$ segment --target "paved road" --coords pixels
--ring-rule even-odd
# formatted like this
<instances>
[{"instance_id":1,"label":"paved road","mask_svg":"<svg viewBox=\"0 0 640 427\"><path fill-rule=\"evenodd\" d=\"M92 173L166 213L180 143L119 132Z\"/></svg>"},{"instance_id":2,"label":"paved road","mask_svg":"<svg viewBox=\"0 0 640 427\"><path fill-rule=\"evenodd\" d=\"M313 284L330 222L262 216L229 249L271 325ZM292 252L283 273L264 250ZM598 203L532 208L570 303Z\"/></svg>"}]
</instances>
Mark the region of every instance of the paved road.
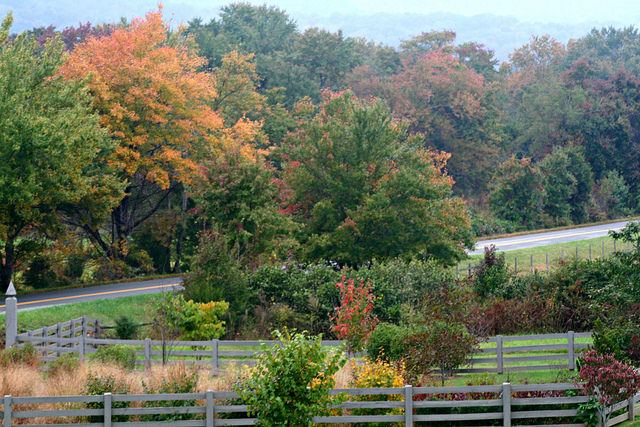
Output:
<instances>
[{"instance_id":1,"label":"paved road","mask_svg":"<svg viewBox=\"0 0 640 427\"><path fill-rule=\"evenodd\" d=\"M69 289L29 295L18 295L18 309L21 310L39 308L57 305L89 301L100 299L107 299L176 290L181 288L181 278L166 278L162 279L134 282L95 286L85 288ZM4 300L2 296L0 307L0 313L3 313L5 309Z\"/></svg>"},{"instance_id":2,"label":"paved road","mask_svg":"<svg viewBox=\"0 0 640 427\"><path fill-rule=\"evenodd\" d=\"M551 244L564 243L606 236L610 230L619 230L625 226L628 221L624 221L614 223L571 229L550 232L546 232L491 240L485 240L477 242L474 250L467 252L471 255L483 253L485 247L494 244L499 251L507 251L519 249L550 245Z\"/></svg>"}]
</instances>

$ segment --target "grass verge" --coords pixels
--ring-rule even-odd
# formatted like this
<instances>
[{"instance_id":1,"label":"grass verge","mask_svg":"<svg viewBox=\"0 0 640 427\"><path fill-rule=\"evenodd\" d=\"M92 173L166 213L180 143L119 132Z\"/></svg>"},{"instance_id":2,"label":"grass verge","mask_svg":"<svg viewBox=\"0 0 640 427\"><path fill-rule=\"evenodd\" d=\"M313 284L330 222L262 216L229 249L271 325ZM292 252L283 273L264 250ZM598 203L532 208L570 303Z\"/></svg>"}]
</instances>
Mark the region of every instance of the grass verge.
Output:
<instances>
[{"instance_id":1,"label":"grass verge","mask_svg":"<svg viewBox=\"0 0 640 427\"><path fill-rule=\"evenodd\" d=\"M139 324L149 320L149 307L153 301L162 297L161 293L150 294L124 297L61 305L37 309L18 311L18 330L22 332L52 325L58 322L63 322L73 318L77 318L83 315L100 320L103 324L113 325L116 318L124 314ZM4 313L0 317L4 323Z\"/></svg>"}]
</instances>

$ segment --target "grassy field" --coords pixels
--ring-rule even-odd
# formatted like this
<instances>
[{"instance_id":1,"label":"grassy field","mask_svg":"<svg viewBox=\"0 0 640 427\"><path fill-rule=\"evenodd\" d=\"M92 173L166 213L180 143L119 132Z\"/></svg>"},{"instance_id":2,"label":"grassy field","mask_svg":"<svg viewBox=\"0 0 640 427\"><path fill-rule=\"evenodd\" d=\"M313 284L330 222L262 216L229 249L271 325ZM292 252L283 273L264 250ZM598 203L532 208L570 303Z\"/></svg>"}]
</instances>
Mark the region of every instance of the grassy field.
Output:
<instances>
[{"instance_id":1,"label":"grassy field","mask_svg":"<svg viewBox=\"0 0 640 427\"><path fill-rule=\"evenodd\" d=\"M143 323L149 321L150 306L152 302L162 297L161 293L136 296L132 296L63 305L30 310L18 310L18 325L19 331L31 330L61 322L84 315L100 320L103 325L113 325L116 318L126 313L130 318L139 323ZM4 322L4 314L0 314L1 321Z\"/></svg>"},{"instance_id":2,"label":"grassy field","mask_svg":"<svg viewBox=\"0 0 640 427\"><path fill-rule=\"evenodd\" d=\"M613 253L614 249L619 251L627 248L626 244L619 242L615 242L611 237L601 237L599 238L590 239L568 243L564 243L510 251L502 252L505 256L505 261L511 270L515 270L516 260L517 258L517 268L518 272L527 272L532 270L532 264L534 270L541 271L551 268L557 265L559 260L563 259L567 260L576 257L576 253L579 259L593 259L601 257L603 253L607 256ZM475 266L484 255L472 255L466 260L459 263L458 267L461 277L465 277L470 266Z\"/></svg>"}]
</instances>

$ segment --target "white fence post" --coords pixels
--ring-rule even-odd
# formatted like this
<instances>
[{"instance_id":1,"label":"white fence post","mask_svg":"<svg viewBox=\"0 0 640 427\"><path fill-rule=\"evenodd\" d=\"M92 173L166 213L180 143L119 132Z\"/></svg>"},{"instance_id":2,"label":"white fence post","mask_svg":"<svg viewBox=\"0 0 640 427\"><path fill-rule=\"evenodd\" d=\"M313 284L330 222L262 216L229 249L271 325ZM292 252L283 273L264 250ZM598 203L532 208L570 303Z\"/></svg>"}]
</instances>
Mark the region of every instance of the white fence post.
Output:
<instances>
[{"instance_id":1,"label":"white fence post","mask_svg":"<svg viewBox=\"0 0 640 427\"><path fill-rule=\"evenodd\" d=\"M12 399L11 395L6 395L5 394L3 403L4 421L4 427L11 427L12 425Z\"/></svg>"},{"instance_id":2,"label":"white fence post","mask_svg":"<svg viewBox=\"0 0 640 427\"><path fill-rule=\"evenodd\" d=\"M503 405L503 427L511 427L511 383L503 383L502 397Z\"/></svg>"},{"instance_id":3,"label":"white fence post","mask_svg":"<svg viewBox=\"0 0 640 427\"><path fill-rule=\"evenodd\" d=\"M575 340L573 331L569 331L567 335L568 335L568 369L571 370L575 370L575 352L574 347L575 349L574 342Z\"/></svg>"},{"instance_id":4,"label":"white fence post","mask_svg":"<svg viewBox=\"0 0 640 427\"><path fill-rule=\"evenodd\" d=\"M104 426L107 427L111 427L112 425L112 393L104 393Z\"/></svg>"},{"instance_id":5,"label":"white fence post","mask_svg":"<svg viewBox=\"0 0 640 427\"><path fill-rule=\"evenodd\" d=\"M12 281L11 281L6 293L5 306L5 316L6 324L5 322L6 334L6 349L16 344L17 336L17 303L16 292Z\"/></svg>"},{"instance_id":6,"label":"white fence post","mask_svg":"<svg viewBox=\"0 0 640 427\"><path fill-rule=\"evenodd\" d=\"M499 374L503 374L504 370L503 355L503 336L501 335L497 335L496 338L496 344L497 366L497 373Z\"/></svg>"},{"instance_id":7,"label":"white fence post","mask_svg":"<svg viewBox=\"0 0 640 427\"><path fill-rule=\"evenodd\" d=\"M405 425L411 427L413 426L413 390L412 385L405 385L404 402L405 400Z\"/></svg>"},{"instance_id":8,"label":"white fence post","mask_svg":"<svg viewBox=\"0 0 640 427\"><path fill-rule=\"evenodd\" d=\"M206 390L206 427L212 427L215 425L214 402L214 392L211 390Z\"/></svg>"}]
</instances>

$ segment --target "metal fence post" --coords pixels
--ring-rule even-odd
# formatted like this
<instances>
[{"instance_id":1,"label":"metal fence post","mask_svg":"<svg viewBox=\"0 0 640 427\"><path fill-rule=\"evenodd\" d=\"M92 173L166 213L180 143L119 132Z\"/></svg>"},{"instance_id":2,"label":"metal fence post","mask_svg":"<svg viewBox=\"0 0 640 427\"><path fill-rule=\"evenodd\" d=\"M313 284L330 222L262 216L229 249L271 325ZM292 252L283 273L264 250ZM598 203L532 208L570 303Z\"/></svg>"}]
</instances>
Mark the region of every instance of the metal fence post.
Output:
<instances>
[{"instance_id":1,"label":"metal fence post","mask_svg":"<svg viewBox=\"0 0 640 427\"><path fill-rule=\"evenodd\" d=\"M12 399L11 395L6 395L5 394L3 403L4 421L4 427L11 427L12 425Z\"/></svg>"},{"instance_id":2,"label":"metal fence post","mask_svg":"<svg viewBox=\"0 0 640 427\"><path fill-rule=\"evenodd\" d=\"M413 390L412 385L405 385L404 402L405 400L405 425L412 427L413 425Z\"/></svg>"},{"instance_id":3,"label":"metal fence post","mask_svg":"<svg viewBox=\"0 0 640 427\"><path fill-rule=\"evenodd\" d=\"M503 361L503 336L501 335L497 335L496 338L496 344L497 366L497 372L498 374L502 374L504 370Z\"/></svg>"},{"instance_id":4,"label":"metal fence post","mask_svg":"<svg viewBox=\"0 0 640 427\"><path fill-rule=\"evenodd\" d=\"M149 338L145 338L144 357L144 365L146 370L150 369L151 367L151 339Z\"/></svg>"},{"instance_id":5,"label":"metal fence post","mask_svg":"<svg viewBox=\"0 0 640 427\"><path fill-rule=\"evenodd\" d=\"M16 293L12 280L6 292L5 307L6 349L16 344L17 338L17 302Z\"/></svg>"},{"instance_id":6,"label":"metal fence post","mask_svg":"<svg viewBox=\"0 0 640 427\"><path fill-rule=\"evenodd\" d=\"M459 264L456 264L456 280L460 279L459 278Z\"/></svg>"},{"instance_id":7,"label":"metal fence post","mask_svg":"<svg viewBox=\"0 0 640 427\"><path fill-rule=\"evenodd\" d=\"M615 252L617 251L616 246L617 241L614 239L613 242L614 252Z\"/></svg>"},{"instance_id":8,"label":"metal fence post","mask_svg":"<svg viewBox=\"0 0 640 427\"><path fill-rule=\"evenodd\" d=\"M606 256L605 255L605 241L603 240L601 245L602 253L602 257Z\"/></svg>"},{"instance_id":9,"label":"metal fence post","mask_svg":"<svg viewBox=\"0 0 640 427\"><path fill-rule=\"evenodd\" d=\"M212 368L212 373L216 373L218 371L219 365L219 339L215 339L211 341L211 345L212 349L211 354L212 360L211 364Z\"/></svg>"},{"instance_id":10,"label":"metal fence post","mask_svg":"<svg viewBox=\"0 0 640 427\"><path fill-rule=\"evenodd\" d=\"M112 393L104 393L104 426L107 427L111 427L112 425Z\"/></svg>"},{"instance_id":11,"label":"metal fence post","mask_svg":"<svg viewBox=\"0 0 640 427\"><path fill-rule=\"evenodd\" d=\"M574 333L573 331L569 331L567 335L568 335L568 366L569 370L575 370L575 358Z\"/></svg>"},{"instance_id":12,"label":"metal fence post","mask_svg":"<svg viewBox=\"0 0 640 427\"><path fill-rule=\"evenodd\" d=\"M206 393L206 427L212 427L215 425L214 410L214 392L211 390L207 390Z\"/></svg>"},{"instance_id":13,"label":"metal fence post","mask_svg":"<svg viewBox=\"0 0 640 427\"><path fill-rule=\"evenodd\" d=\"M516 276L518 272L518 270L517 257L515 257L514 260L514 269Z\"/></svg>"},{"instance_id":14,"label":"metal fence post","mask_svg":"<svg viewBox=\"0 0 640 427\"><path fill-rule=\"evenodd\" d=\"M503 427L511 427L511 383L503 383L502 397L503 405Z\"/></svg>"},{"instance_id":15,"label":"metal fence post","mask_svg":"<svg viewBox=\"0 0 640 427\"><path fill-rule=\"evenodd\" d=\"M530 258L530 266L532 274L534 271L533 260L533 256L531 253Z\"/></svg>"},{"instance_id":16,"label":"metal fence post","mask_svg":"<svg viewBox=\"0 0 640 427\"><path fill-rule=\"evenodd\" d=\"M589 259L591 262L592 258L592 255L591 244L589 244Z\"/></svg>"}]
</instances>

